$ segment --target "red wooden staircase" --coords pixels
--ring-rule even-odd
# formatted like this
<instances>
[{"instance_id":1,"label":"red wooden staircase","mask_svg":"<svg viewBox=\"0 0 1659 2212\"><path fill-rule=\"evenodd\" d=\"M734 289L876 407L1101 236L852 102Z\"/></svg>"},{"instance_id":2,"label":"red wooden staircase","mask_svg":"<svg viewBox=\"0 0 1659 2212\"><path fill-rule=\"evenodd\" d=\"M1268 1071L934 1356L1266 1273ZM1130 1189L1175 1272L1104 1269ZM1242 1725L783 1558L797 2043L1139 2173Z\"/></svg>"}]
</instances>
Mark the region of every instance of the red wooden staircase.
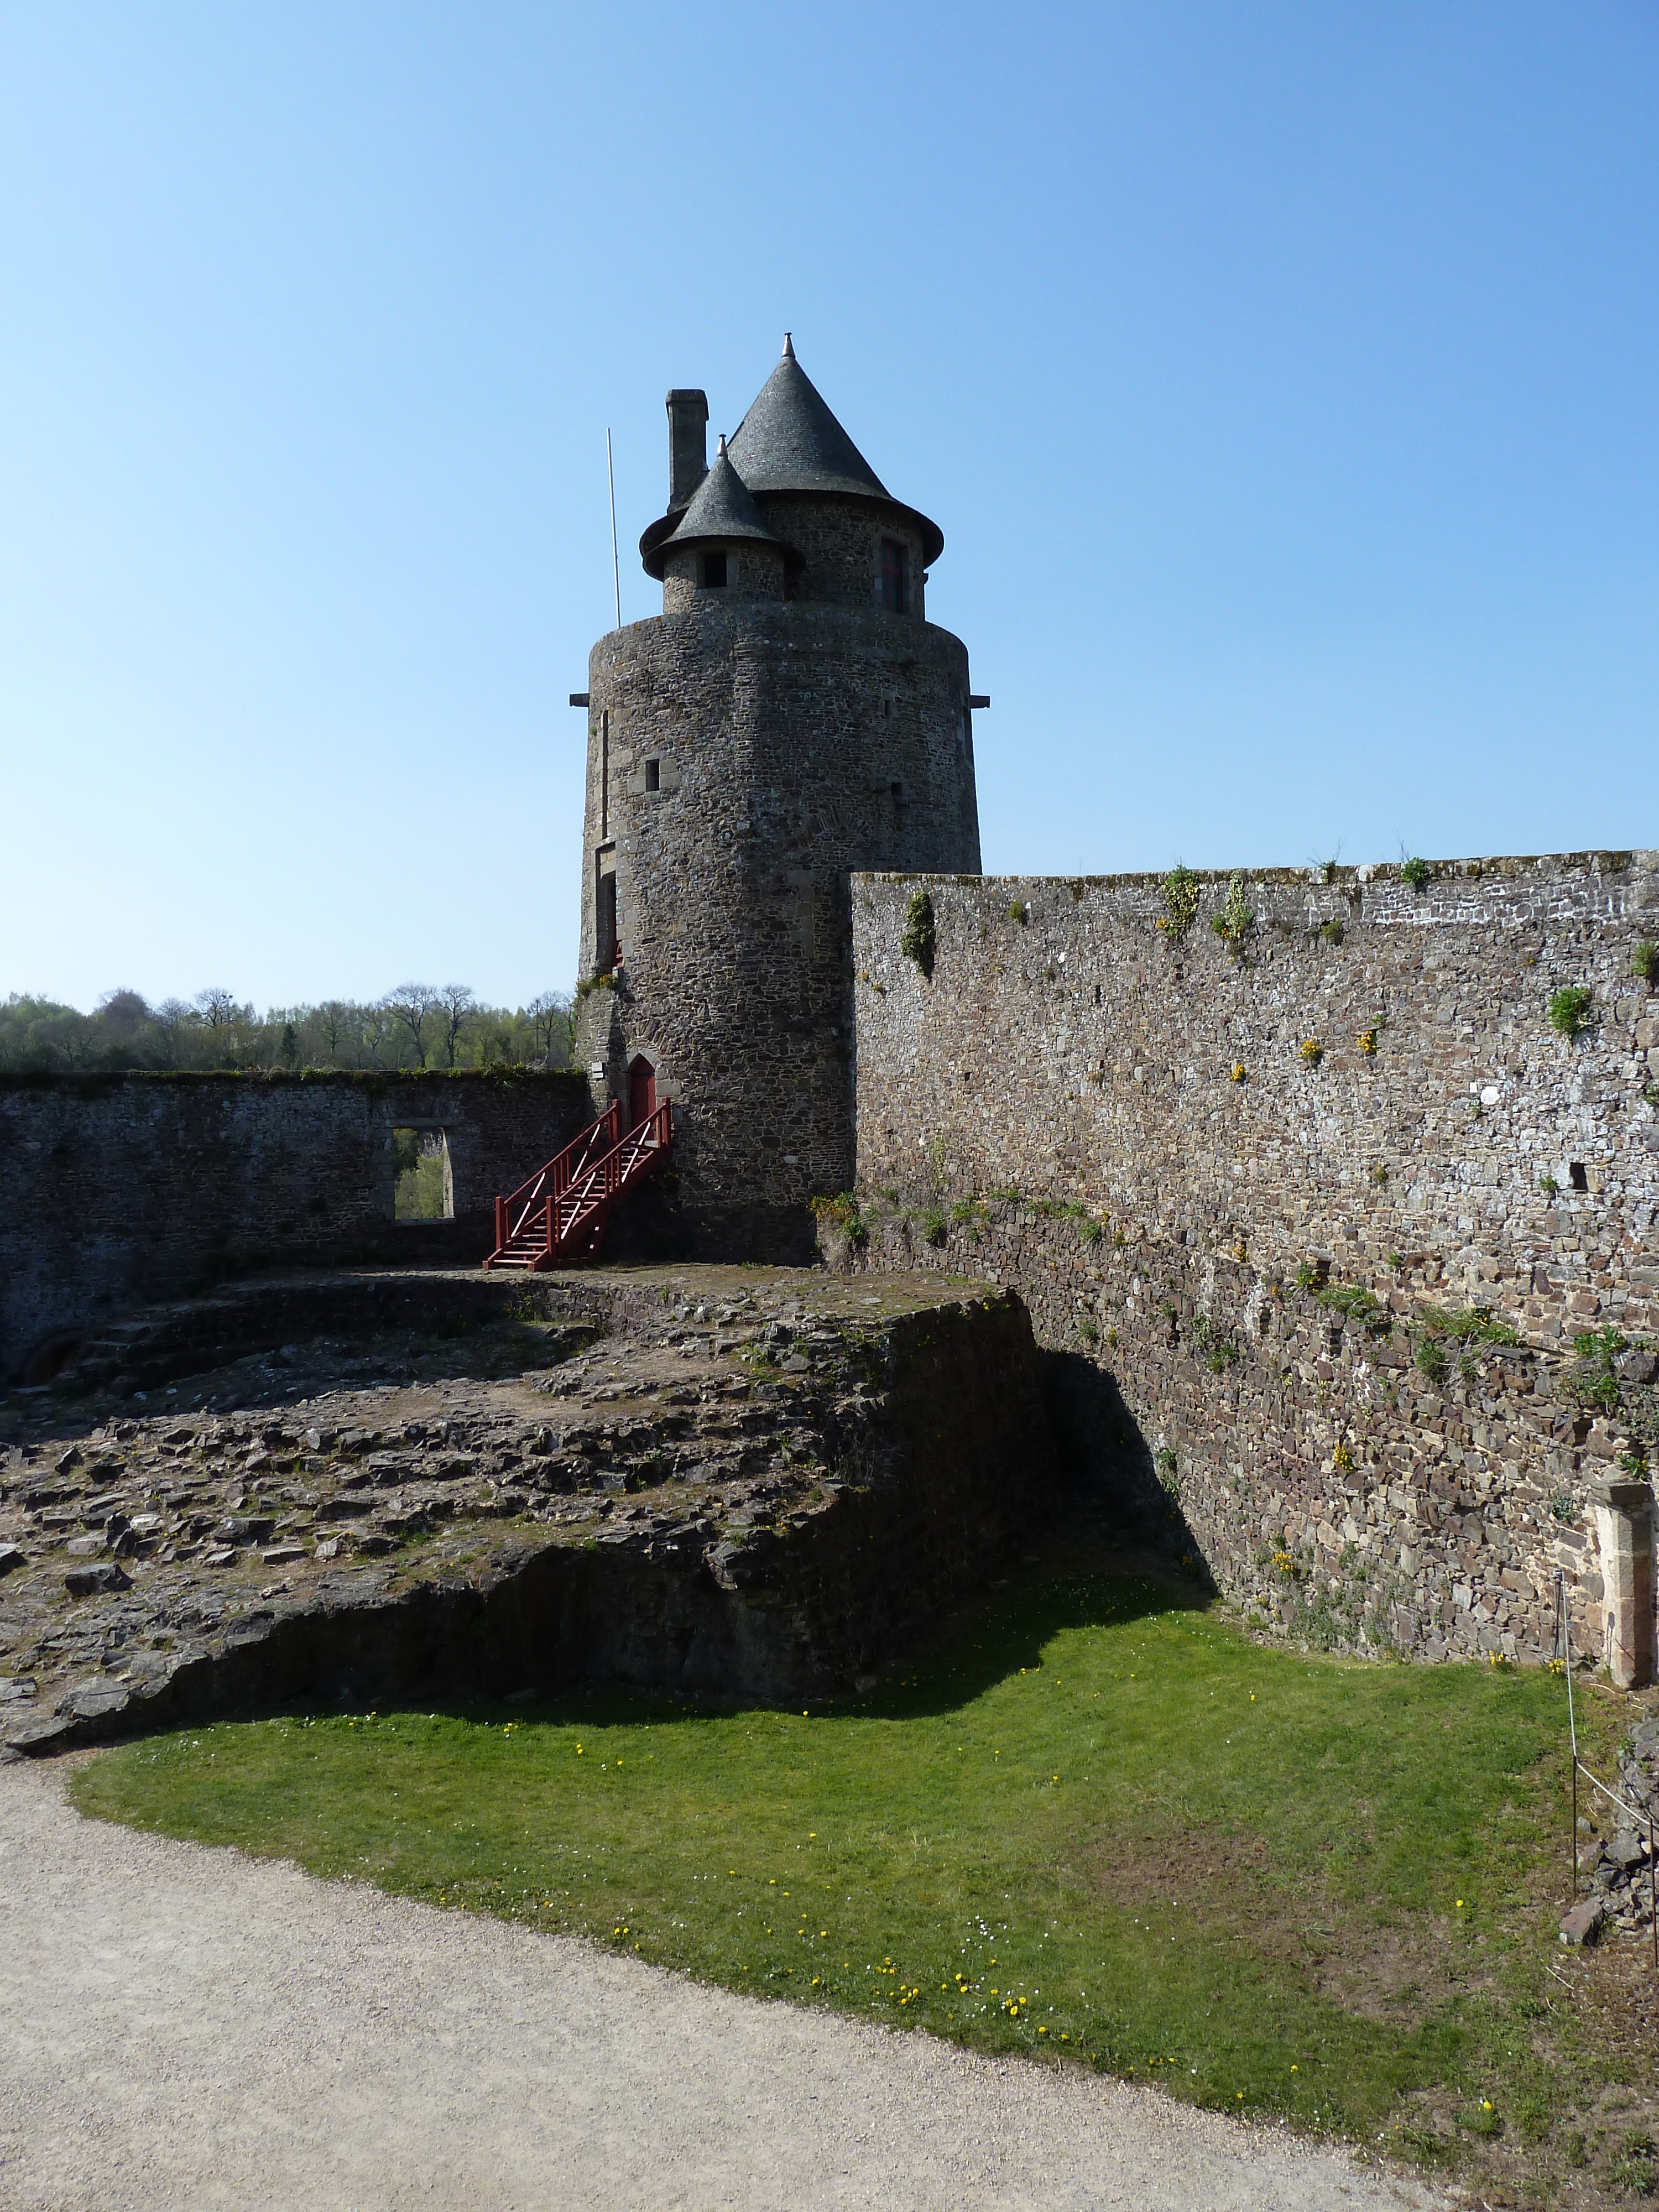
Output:
<instances>
[{"instance_id":1,"label":"red wooden staircase","mask_svg":"<svg viewBox=\"0 0 1659 2212\"><path fill-rule=\"evenodd\" d=\"M495 1248L483 1266L540 1271L597 1255L610 1214L623 1194L653 1171L672 1150L672 1106L664 1100L624 1135L621 1130L621 1106L617 1102L511 1195L495 1199Z\"/></svg>"}]
</instances>

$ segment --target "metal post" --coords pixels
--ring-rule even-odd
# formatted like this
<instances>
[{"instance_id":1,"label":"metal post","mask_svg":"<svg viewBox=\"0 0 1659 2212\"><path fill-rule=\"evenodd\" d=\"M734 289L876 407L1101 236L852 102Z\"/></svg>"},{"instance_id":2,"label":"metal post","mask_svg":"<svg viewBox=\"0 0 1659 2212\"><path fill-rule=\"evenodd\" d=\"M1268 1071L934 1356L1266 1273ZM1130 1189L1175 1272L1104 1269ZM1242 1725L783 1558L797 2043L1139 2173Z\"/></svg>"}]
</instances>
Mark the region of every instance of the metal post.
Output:
<instances>
[{"instance_id":1,"label":"metal post","mask_svg":"<svg viewBox=\"0 0 1659 2212\"><path fill-rule=\"evenodd\" d=\"M1570 1786L1570 1898L1576 1903L1577 1893L1577 1768L1576 1732L1572 1720L1571 1672L1571 1648L1565 1613L1564 1574L1559 1568L1555 1576L1558 1637L1558 1650L1562 1657L1566 1680L1569 1716Z\"/></svg>"},{"instance_id":2,"label":"metal post","mask_svg":"<svg viewBox=\"0 0 1659 2212\"><path fill-rule=\"evenodd\" d=\"M619 558L617 542L612 452L611 430L607 426L606 434L608 480L609 478L611 531L613 544L613 580L616 599L617 629L622 627L620 604Z\"/></svg>"}]
</instances>

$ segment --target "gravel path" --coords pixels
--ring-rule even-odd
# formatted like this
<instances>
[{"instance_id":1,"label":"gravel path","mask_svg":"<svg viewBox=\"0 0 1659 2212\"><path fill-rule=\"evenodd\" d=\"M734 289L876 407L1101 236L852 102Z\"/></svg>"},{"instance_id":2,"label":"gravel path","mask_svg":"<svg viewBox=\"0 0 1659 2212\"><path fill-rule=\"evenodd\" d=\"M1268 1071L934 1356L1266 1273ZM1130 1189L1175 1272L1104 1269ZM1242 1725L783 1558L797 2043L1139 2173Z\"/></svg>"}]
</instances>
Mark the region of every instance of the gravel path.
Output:
<instances>
[{"instance_id":1,"label":"gravel path","mask_svg":"<svg viewBox=\"0 0 1659 2212\"><path fill-rule=\"evenodd\" d=\"M293 1869L82 1820L64 1802L61 1768L0 1768L0 2207L126 2212L128 2208L696 2208L940 2207L1136 2208L1138 2212L1434 2205L1443 2200L1287 2138L1181 2107L1154 2093L1025 2064L980 2061L933 2040L714 1991L580 1943L316 1881Z\"/></svg>"}]
</instances>

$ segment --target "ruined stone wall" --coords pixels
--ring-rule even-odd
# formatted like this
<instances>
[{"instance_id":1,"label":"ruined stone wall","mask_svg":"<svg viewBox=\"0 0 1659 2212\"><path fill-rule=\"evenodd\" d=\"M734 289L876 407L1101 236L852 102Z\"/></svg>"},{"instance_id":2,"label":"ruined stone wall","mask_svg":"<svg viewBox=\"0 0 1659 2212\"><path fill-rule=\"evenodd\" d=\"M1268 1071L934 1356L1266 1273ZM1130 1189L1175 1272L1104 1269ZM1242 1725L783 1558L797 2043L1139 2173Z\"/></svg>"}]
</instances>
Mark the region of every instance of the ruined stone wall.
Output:
<instances>
[{"instance_id":1,"label":"ruined stone wall","mask_svg":"<svg viewBox=\"0 0 1659 2212\"><path fill-rule=\"evenodd\" d=\"M1555 1568L1564 1569L1581 1648L1600 1653L1604 1636L1589 1483L1659 1435L1652 1356L1609 1340L1585 1364L1574 1337L1610 1329L1635 1345L1659 1336L1659 997L1635 971L1638 945L1659 937L1659 854L1451 863L1418 891L1392 869L1254 875L1239 890L1252 918L1234 949L1210 927L1228 900L1228 879L1206 876L1191 927L1172 930L1158 878L931 880L938 945L931 980L898 950L914 880L862 877L853 884L861 1249L830 1230L842 1257L984 1269L1019 1288L1057 1361L1079 1451L1112 1450L1143 1510L1176 1531L1230 1592L1317 1641L1536 1656L1547 1644ZM1592 992L1591 1024L1571 1040L1549 1024L1552 995L1569 987Z\"/></svg>"},{"instance_id":2,"label":"ruined stone wall","mask_svg":"<svg viewBox=\"0 0 1659 2212\"><path fill-rule=\"evenodd\" d=\"M342 1073L291 1078L234 1075L21 1077L0 1081L0 1374L19 1372L56 1337L79 1334L137 1299L165 1296L247 1267L428 1247L436 1240L459 1263L484 1255L495 1194L511 1189L562 1146L588 1115L586 1084L574 1075L438 1075L370 1079ZM455 1189L453 1224L395 1225L392 1220L392 1128L413 1125L445 1130Z\"/></svg>"}]
</instances>

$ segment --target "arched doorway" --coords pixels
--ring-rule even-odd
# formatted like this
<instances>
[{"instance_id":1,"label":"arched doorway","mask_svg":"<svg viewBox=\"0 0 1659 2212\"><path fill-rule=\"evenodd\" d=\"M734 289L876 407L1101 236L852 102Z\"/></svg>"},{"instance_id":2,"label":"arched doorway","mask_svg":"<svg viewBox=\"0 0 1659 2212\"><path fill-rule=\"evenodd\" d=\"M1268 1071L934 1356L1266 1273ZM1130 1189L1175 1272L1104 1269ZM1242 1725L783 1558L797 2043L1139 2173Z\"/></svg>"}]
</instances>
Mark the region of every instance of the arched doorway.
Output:
<instances>
[{"instance_id":1,"label":"arched doorway","mask_svg":"<svg viewBox=\"0 0 1659 2212\"><path fill-rule=\"evenodd\" d=\"M629 1060L628 1073L627 1127L632 1129L648 1119L657 1106L655 1069L653 1064L642 1054L637 1054Z\"/></svg>"}]
</instances>

